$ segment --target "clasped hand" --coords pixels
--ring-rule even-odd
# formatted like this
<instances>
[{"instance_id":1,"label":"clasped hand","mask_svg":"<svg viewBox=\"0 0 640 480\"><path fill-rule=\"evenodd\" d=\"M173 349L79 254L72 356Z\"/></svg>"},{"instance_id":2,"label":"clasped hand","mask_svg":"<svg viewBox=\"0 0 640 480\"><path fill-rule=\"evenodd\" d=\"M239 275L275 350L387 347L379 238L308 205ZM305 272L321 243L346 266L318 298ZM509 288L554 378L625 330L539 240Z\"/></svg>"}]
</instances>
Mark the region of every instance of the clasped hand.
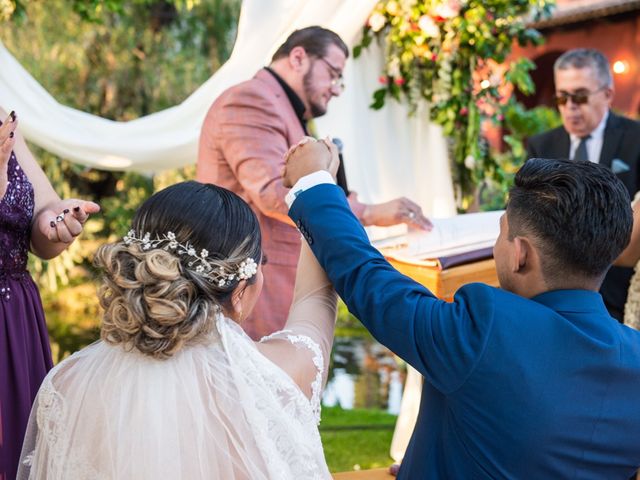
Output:
<instances>
[{"instance_id":1,"label":"clasped hand","mask_svg":"<svg viewBox=\"0 0 640 480\"><path fill-rule=\"evenodd\" d=\"M304 137L299 143L291 147L285 155L285 167L283 177L283 183L285 187L290 188L301 178L312 173L322 170L328 171L335 180L339 164L339 158L336 146L328 139L319 140L309 137Z\"/></svg>"},{"instance_id":2,"label":"clasped hand","mask_svg":"<svg viewBox=\"0 0 640 480\"><path fill-rule=\"evenodd\" d=\"M310 137L306 137L297 144L291 147L285 155L285 167L283 177L284 186L290 188L301 178L317 171L324 170L328 171L335 179L340 160L336 146L329 139L317 140ZM430 231L433 227L429 219L425 217L420 206L405 197L401 197L384 203L365 205L361 220L364 225L388 226L400 223L405 223L412 227L426 231ZM359 203L355 192L350 192L350 202Z\"/></svg>"}]
</instances>

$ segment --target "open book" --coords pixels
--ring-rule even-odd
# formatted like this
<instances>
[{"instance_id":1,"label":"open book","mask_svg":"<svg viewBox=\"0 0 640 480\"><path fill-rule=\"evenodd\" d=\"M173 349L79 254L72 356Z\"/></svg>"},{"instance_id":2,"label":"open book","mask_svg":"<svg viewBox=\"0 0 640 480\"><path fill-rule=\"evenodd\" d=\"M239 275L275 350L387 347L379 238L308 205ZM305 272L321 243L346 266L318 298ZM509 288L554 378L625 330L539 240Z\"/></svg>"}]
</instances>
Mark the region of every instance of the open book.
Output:
<instances>
[{"instance_id":1,"label":"open book","mask_svg":"<svg viewBox=\"0 0 640 480\"><path fill-rule=\"evenodd\" d=\"M492 249L499 234L499 220L504 211L496 211L457 215L453 217L442 219L431 219L434 227L431 232L410 230L404 225L384 228L380 227L367 228L370 240L385 256L402 262L442 268L442 269L492 256Z\"/></svg>"}]
</instances>

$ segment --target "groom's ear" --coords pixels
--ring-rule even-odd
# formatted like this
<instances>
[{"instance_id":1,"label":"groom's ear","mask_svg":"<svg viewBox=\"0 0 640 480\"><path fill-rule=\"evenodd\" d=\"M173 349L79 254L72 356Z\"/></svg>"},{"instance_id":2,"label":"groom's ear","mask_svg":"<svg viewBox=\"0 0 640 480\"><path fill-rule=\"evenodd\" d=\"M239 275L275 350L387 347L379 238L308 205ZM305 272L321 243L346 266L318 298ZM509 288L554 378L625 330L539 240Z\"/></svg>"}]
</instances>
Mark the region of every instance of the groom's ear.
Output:
<instances>
[{"instance_id":1,"label":"groom's ear","mask_svg":"<svg viewBox=\"0 0 640 480\"><path fill-rule=\"evenodd\" d=\"M530 254L531 245L528 239L525 237L516 236L513 241L514 243L514 248L512 254L513 256L511 260L512 262L511 266L514 273L524 273L529 265L528 264Z\"/></svg>"}]
</instances>

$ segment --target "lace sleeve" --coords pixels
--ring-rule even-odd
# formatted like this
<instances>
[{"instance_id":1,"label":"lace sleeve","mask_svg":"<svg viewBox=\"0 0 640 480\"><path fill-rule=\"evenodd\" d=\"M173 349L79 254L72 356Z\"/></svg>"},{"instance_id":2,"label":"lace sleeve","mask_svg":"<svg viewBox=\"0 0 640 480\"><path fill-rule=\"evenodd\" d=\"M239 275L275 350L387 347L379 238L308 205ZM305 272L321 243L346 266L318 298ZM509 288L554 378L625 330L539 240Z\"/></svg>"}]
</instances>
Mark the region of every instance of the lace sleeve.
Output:
<instances>
[{"instance_id":1,"label":"lace sleeve","mask_svg":"<svg viewBox=\"0 0 640 480\"><path fill-rule=\"evenodd\" d=\"M310 402L313 413L317 423L320 422L321 399L322 389L322 383L326 366L320 346L309 337L304 335L296 335L292 334L291 330L283 330L270 335L261 339L261 343L280 338L285 339L294 346L307 348L311 352L313 365L315 368L315 376L310 385L311 389L311 395Z\"/></svg>"},{"instance_id":2,"label":"lace sleeve","mask_svg":"<svg viewBox=\"0 0 640 480\"><path fill-rule=\"evenodd\" d=\"M310 399L313 409L319 413L321 392L328 373L328 365L333 342L337 305L337 296L326 275L319 265L308 246L303 242L298 265L294 298L285 329L261 340L262 352L290 375ZM302 351L298 348L301 344L307 347ZM285 339L286 343L277 343Z\"/></svg>"},{"instance_id":3,"label":"lace sleeve","mask_svg":"<svg viewBox=\"0 0 640 480\"><path fill-rule=\"evenodd\" d=\"M325 273L317 261L308 245L303 240L297 270L293 302L285 328L291 331L293 335L305 335L318 344L324 362L322 386L326 380L334 333L337 308L337 295Z\"/></svg>"}]
</instances>

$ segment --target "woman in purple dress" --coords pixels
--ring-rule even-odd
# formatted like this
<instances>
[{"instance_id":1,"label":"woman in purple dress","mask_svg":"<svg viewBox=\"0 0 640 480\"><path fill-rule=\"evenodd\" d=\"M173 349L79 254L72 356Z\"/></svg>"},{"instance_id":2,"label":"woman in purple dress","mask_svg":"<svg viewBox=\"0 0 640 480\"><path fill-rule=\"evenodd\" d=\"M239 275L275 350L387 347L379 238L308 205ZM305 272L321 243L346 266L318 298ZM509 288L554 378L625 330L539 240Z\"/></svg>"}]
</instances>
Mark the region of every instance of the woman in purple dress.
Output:
<instances>
[{"instance_id":1,"label":"woman in purple dress","mask_svg":"<svg viewBox=\"0 0 640 480\"><path fill-rule=\"evenodd\" d=\"M15 479L24 434L32 403L42 380L52 365L51 355L41 300L37 288L26 269L29 250L43 259L53 258L66 249L81 232L89 214L100 210L97 204L74 199L61 201L17 130L17 119L14 112L8 115L0 108L0 118L6 118L0 129L0 480Z\"/></svg>"}]
</instances>

